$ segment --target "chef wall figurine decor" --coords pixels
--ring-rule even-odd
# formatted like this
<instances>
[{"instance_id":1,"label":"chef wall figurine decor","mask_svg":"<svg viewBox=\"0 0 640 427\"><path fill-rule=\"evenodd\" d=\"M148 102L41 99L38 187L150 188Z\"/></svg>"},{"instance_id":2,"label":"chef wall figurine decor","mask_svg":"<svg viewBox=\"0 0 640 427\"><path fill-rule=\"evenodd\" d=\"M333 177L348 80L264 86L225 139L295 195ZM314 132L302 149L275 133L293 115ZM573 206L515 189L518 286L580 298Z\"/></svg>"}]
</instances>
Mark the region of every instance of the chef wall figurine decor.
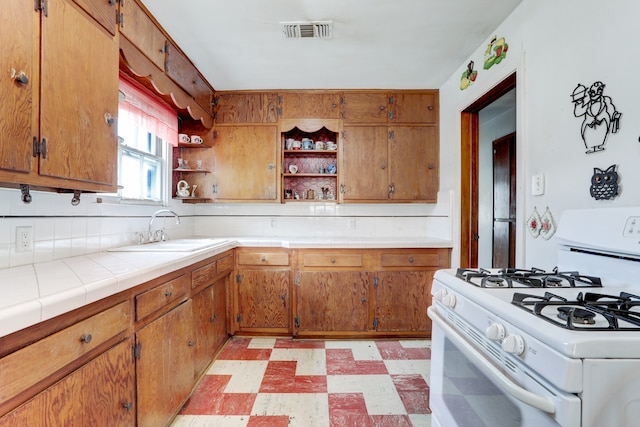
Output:
<instances>
[{"instance_id":1,"label":"chef wall figurine decor","mask_svg":"<svg viewBox=\"0 0 640 427\"><path fill-rule=\"evenodd\" d=\"M574 104L574 117L583 117L581 128L581 136L587 150L587 154L598 152L604 150L604 146L610 133L617 133L619 129L620 123L621 113L617 111L610 97L603 95L605 84L600 81L597 81L588 88L584 85L578 84L571 94L572 100Z\"/></svg>"},{"instance_id":2,"label":"chef wall figurine decor","mask_svg":"<svg viewBox=\"0 0 640 427\"><path fill-rule=\"evenodd\" d=\"M616 170L616 165L614 164L605 170L595 167L593 175L591 179L590 193L593 198L597 200L609 200L617 196L619 193L618 174Z\"/></svg>"}]
</instances>

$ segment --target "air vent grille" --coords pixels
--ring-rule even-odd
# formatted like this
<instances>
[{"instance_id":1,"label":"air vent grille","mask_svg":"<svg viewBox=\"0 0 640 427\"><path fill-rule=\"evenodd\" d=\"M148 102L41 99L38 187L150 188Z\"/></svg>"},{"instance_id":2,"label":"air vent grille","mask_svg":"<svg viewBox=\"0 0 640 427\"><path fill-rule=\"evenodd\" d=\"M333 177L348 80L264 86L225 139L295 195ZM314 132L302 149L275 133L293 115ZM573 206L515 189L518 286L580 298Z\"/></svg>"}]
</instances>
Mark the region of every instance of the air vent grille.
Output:
<instances>
[{"instance_id":1,"label":"air vent grille","mask_svg":"<svg viewBox=\"0 0 640 427\"><path fill-rule=\"evenodd\" d=\"M311 22L281 22L283 34L287 38L318 38L327 39L332 38L333 21L315 21Z\"/></svg>"}]
</instances>

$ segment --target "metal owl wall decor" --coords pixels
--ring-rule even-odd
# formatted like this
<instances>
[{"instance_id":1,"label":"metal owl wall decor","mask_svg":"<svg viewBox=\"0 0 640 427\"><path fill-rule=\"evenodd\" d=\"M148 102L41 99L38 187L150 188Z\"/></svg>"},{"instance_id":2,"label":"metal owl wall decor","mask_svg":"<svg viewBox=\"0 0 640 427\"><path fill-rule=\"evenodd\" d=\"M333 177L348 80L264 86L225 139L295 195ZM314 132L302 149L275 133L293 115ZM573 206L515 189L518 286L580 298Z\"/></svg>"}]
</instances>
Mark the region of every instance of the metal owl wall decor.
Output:
<instances>
[{"instance_id":1,"label":"metal owl wall decor","mask_svg":"<svg viewBox=\"0 0 640 427\"><path fill-rule=\"evenodd\" d=\"M616 165L612 165L605 170L595 167L593 175L591 179L590 193L593 198L597 200L608 200L616 197L619 193L618 174L616 170Z\"/></svg>"},{"instance_id":2,"label":"metal owl wall decor","mask_svg":"<svg viewBox=\"0 0 640 427\"><path fill-rule=\"evenodd\" d=\"M571 95L574 106L574 116L583 118L581 129L581 136L587 150L587 154L603 151L609 134L619 132L621 113L617 111L610 97L603 95L605 84L600 81L597 81L588 88L584 85L578 84Z\"/></svg>"}]
</instances>

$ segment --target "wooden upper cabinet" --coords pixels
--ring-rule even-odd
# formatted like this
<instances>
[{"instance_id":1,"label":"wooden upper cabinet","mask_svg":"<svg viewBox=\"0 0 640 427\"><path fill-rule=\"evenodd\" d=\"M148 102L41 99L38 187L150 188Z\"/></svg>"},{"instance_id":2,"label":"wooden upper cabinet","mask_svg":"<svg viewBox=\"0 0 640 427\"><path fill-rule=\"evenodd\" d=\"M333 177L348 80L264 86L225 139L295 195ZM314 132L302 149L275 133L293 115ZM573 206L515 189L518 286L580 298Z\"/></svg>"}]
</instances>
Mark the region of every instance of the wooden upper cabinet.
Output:
<instances>
[{"instance_id":1,"label":"wooden upper cabinet","mask_svg":"<svg viewBox=\"0 0 640 427\"><path fill-rule=\"evenodd\" d=\"M72 1L79 6L112 35L116 35L117 26L116 19L117 6L115 1L76 0Z\"/></svg>"},{"instance_id":2,"label":"wooden upper cabinet","mask_svg":"<svg viewBox=\"0 0 640 427\"><path fill-rule=\"evenodd\" d=\"M128 0L120 3L120 13L122 17L122 21L120 25L120 33L125 37L135 46L152 62L161 70L164 70L166 38L160 29L151 19L143 8L134 0Z\"/></svg>"},{"instance_id":3,"label":"wooden upper cabinet","mask_svg":"<svg viewBox=\"0 0 640 427\"><path fill-rule=\"evenodd\" d=\"M218 93L215 98L215 123L222 124L259 123L276 123L278 119L277 112L277 95L274 93Z\"/></svg>"},{"instance_id":4,"label":"wooden upper cabinet","mask_svg":"<svg viewBox=\"0 0 640 427\"><path fill-rule=\"evenodd\" d=\"M437 194L439 183L439 148L437 126L394 126L389 128L390 135L389 146L389 174L392 187L391 198L396 201L417 201L436 202Z\"/></svg>"},{"instance_id":5,"label":"wooden upper cabinet","mask_svg":"<svg viewBox=\"0 0 640 427\"><path fill-rule=\"evenodd\" d=\"M33 3L17 0L5 0L2 5L3 24L0 28L3 44L0 54L0 68L5 71L0 73L0 91L3 95L3 101L0 106L0 179L8 180L4 175L19 172L18 176L28 174L38 161L33 159L32 138L37 135L38 123L38 91L39 87L37 70L38 66L38 52L37 37L39 25L39 14L33 12ZM14 70L13 79L10 73Z\"/></svg>"},{"instance_id":6,"label":"wooden upper cabinet","mask_svg":"<svg viewBox=\"0 0 640 427\"><path fill-rule=\"evenodd\" d=\"M220 126L216 128L214 141L215 163L215 188L214 199L229 201L277 201L277 127L273 125L239 125L237 126Z\"/></svg>"},{"instance_id":7,"label":"wooden upper cabinet","mask_svg":"<svg viewBox=\"0 0 640 427\"><path fill-rule=\"evenodd\" d=\"M166 45L165 71L166 75L193 97L198 104L206 111L212 113L213 94L213 90L191 62L176 46L169 42Z\"/></svg>"},{"instance_id":8,"label":"wooden upper cabinet","mask_svg":"<svg viewBox=\"0 0 640 427\"><path fill-rule=\"evenodd\" d=\"M342 148L341 169L343 180L343 184L340 195L341 201L383 201L389 199L389 170L388 147L388 135L387 126L352 126L344 125L344 143Z\"/></svg>"},{"instance_id":9,"label":"wooden upper cabinet","mask_svg":"<svg viewBox=\"0 0 640 427\"><path fill-rule=\"evenodd\" d=\"M42 18L41 32L40 131L40 140L47 140L47 152L39 157L39 176L56 180L49 186L94 191L116 191L118 88L118 38L107 33L94 21L86 17L80 10L69 6L69 0L49 2L47 16Z\"/></svg>"},{"instance_id":10,"label":"wooden upper cabinet","mask_svg":"<svg viewBox=\"0 0 640 427\"><path fill-rule=\"evenodd\" d=\"M436 124L438 120L438 91L421 91L408 93L400 92L391 94L389 98L389 108L388 121L392 123L403 123Z\"/></svg>"},{"instance_id":11,"label":"wooden upper cabinet","mask_svg":"<svg viewBox=\"0 0 640 427\"><path fill-rule=\"evenodd\" d=\"M388 109L388 94L384 92L349 92L342 95L342 117L345 123L387 123Z\"/></svg>"},{"instance_id":12,"label":"wooden upper cabinet","mask_svg":"<svg viewBox=\"0 0 640 427\"><path fill-rule=\"evenodd\" d=\"M279 100L279 110L281 118L301 118L336 119L340 118L340 98L338 93L297 93L293 92L289 93L284 93L278 94Z\"/></svg>"}]
</instances>

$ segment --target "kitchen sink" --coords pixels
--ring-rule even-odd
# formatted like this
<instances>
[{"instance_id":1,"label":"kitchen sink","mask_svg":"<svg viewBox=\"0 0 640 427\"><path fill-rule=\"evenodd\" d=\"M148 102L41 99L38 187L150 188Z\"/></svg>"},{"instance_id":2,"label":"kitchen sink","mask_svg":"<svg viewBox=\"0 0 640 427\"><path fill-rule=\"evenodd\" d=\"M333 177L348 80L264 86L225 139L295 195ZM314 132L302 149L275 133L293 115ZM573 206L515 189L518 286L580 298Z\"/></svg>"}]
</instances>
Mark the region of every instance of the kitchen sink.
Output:
<instances>
[{"instance_id":1,"label":"kitchen sink","mask_svg":"<svg viewBox=\"0 0 640 427\"><path fill-rule=\"evenodd\" d=\"M194 239L179 239L156 242L148 243L137 245L132 245L107 249L111 252L190 252L208 248L221 245L229 242L229 239L223 239L198 238Z\"/></svg>"}]
</instances>

